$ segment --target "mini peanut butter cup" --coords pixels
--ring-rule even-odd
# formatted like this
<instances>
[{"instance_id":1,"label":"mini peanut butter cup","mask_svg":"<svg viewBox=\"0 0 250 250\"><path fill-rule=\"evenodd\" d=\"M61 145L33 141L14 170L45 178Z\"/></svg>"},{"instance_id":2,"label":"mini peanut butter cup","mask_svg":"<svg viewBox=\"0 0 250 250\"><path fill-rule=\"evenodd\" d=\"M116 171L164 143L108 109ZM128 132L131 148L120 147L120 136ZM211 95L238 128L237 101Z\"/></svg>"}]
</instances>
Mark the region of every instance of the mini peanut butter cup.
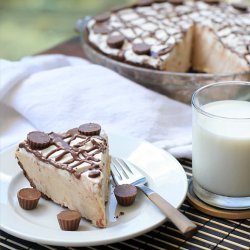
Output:
<instances>
[{"instance_id":1,"label":"mini peanut butter cup","mask_svg":"<svg viewBox=\"0 0 250 250\"><path fill-rule=\"evenodd\" d=\"M122 47L125 41L125 37L122 35L110 35L107 39L107 43L109 47L119 49Z\"/></svg>"},{"instance_id":2,"label":"mini peanut butter cup","mask_svg":"<svg viewBox=\"0 0 250 250\"><path fill-rule=\"evenodd\" d=\"M24 188L18 191L17 196L20 207L26 210L31 210L36 208L38 204L38 202L41 196L41 192L33 188Z\"/></svg>"},{"instance_id":3,"label":"mini peanut butter cup","mask_svg":"<svg viewBox=\"0 0 250 250\"><path fill-rule=\"evenodd\" d=\"M112 8L111 7L111 12L116 12L120 11L129 7L130 6L124 5L119 5L121 6L116 6Z\"/></svg>"},{"instance_id":4,"label":"mini peanut butter cup","mask_svg":"<svg viewBox=\"0 0 250 250\"><path fill-rule=\"evenodd\" d=\"M174 5L181 5L185 2L182 0L169 0L168 2Z\"/></svg>"},{"instance_id":5,"label":"mini peanut butter cup","mask_svg":"<svg viewBox=\"0 0 250 250\"><path fill-rule=\"evenodd\" d=\"M154 3L154 0L138 0L136 4L139 6L148 6Z\"/></svg>"},{"instance_id":6,"label":"mini peanut butter cup","mask_svg":"<svg viewBox=\"0 0 250 250\"><path fill-rule=\"evenodd\" d=\"M58 221L61 229L65 231L74 231L78 230L81 218L81 214L80 213L76 211L68 210L69 211L64 211L60 212L57 216Z\"/></svg>"},{"instance_id":7,"label":"mini peanut butter cup","mask_svg":"<svg viewBox=\"0 0 250 250\"><path fill-rule=\"evenodd\" d=\"M220 3L220 0L204 0L204 2L208 4L215 5Z\"/></svg>"},{"instance_id":8,"label":"mini peanut butter cup","mask_svg":"<svg viewBox=\"0 0 250 250\"><path fill-rule=\"evenodd\" d=\"M150 55L151 49L151 48L148 44L144 43L137 43L133 45L133 49L134 53L138 54L139 55Z\"/></svg>"},{"instance_id":9,"label":"mini peanut butter cup","mask_svg":"<svg viewBox=\"0 0 250 250\"><path fill-rule=\"evenodd\" d=\"M105 12L105 13L98 15L95 17L96 22L100 23L103 22L104 22L110 19L110 17L111 13L109 12Z\"/></svg>"},{"instance_id":10,"label":"mini peanut butter cup","mask_svg":"<svg viewBox=\"0 0 250 250\"><path fill-rule=\"evenodd\" d=\"M99 34L106 35L110 33L110 32L109 28L105 25L101 24L95 24L93 28L94 33Z\"/></svg>"},{"instance_id":11,"label":"mini peanut butter cup","mask_svg":"<svg viewBox=\"0 0 250 250\"><path fill-rule=\"evenodd\" d=\"M127 184L122 184L124 185L119 185L115 187L114 192L116 198L119 205L125 206L129 206L133 204L135 200L137 193L137 189L135 186Z\"/></svg>"},{"instance_id":12,"label":"mini peanut butter cup","mask_svg":"<svg viewBox=\"0 0 250 250\"><path fill-rule=\"evenodd\" d=\"M245 12L248 10L248 6L242 3L232 3L232 6L236 9L240 11Z\"/></svg>"},{"instance_id":13,"label":"mini peanut butter cup","mask_svg":"<svg viewBox=\"0 0 250 250\"><path fill-rule=\"evenodd\" d=\"M48 134L45 133L40 131L35 131L31 132L27 135L27 139L28 143L31 148L31 149L36 150L47 148L50 144L51 139Z\"/></svg>"},{"instance_id":14,"label":"mini peanut butter cup","mask_svg":"<svg viewBox=\"0 0 250 250\"><path fill-rule=\"evenodd\" d=\"M78 129L79 133L87 136L99 135L101 130L101 126L99 124L93 123L85 123L87 124L82 124Z\"/></svg>"},{"instance_id":15,"label":"mini peanut butter cup","mask_svg":"<svg viewBox=\"0 0 250 250\"><path fill-rule=\"evenodd\" d=\"M155 3L160 3L167 2L169 0L154 0Z\"/></svg>"}]
</instances>

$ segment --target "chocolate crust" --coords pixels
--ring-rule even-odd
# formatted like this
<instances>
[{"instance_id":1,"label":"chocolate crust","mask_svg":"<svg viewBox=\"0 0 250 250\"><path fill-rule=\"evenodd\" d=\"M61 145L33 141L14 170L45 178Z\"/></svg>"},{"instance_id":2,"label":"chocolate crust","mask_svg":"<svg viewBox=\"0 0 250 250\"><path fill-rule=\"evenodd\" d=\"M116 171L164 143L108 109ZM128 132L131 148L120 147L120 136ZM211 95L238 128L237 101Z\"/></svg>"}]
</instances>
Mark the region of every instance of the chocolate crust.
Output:
<instances>
[{"instance_id":1,"label":"chocolate crust","mask_svg":"<svg viewBox=\"0 0 250 250\"><path fill-rule=\"evenodd\" d=\"M22 170L24 175L29 182L31 187L32 187L38 190L36 186L30 177L29 177L22 164L19 160L18 157L16 157L18 161L18 164ZM47 200L51 200L52 202L51 198L50 198L42 192L39 190L41 193L41 197Z\"/></svg>"}]
</instances>

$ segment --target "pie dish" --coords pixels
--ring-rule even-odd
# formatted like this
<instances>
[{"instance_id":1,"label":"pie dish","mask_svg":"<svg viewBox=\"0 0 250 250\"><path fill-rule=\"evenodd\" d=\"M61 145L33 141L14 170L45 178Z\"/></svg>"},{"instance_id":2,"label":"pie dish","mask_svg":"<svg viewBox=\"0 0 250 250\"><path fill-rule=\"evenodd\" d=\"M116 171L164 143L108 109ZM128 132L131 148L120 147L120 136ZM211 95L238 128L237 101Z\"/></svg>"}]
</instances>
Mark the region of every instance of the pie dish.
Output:
<instances>
[{"instance_id":1,"label":"pie dish","mask_svg":"<svg viewBox=\"0 0 250 250\"><path fill-rule=\"evenodd\" d=\"M245 72L250 70L250 49L249 45L250 41L249 31L250 23L250 8L242 4L228 4L224 2L216 1L152 0L137 0L133 5L114 9L108 12L99 15L91 19L87 24L88 34L88 40L90 44L106 55L126 63L137 65L142 67L175 72L186 72L191 68L196 71L210 73L231 73Z\"/></svg>"},{"instance_id":2,"label":"pie dish","mask_svg":"<svg viewBox=\"0 0 250 250\"><path fill-rule=\"evenodd\" d=\"M199 88L208 84L216 82L239 80L246 81L250 80L250 71L244 72L204 73L191 71L187 72L178 72L163 70L159 70L148 67L143 67L137 64L137 65L124 62L106 54L89 42L89 33L88 26L93 18L91 17L87 17L78 21L77 26L80 33L81 43L84 53L88 59L94 63L100 64L115 71L116 72L144 86L168 96L174 99L190 104L192 93Z\"/></svg>"}]
</instances>

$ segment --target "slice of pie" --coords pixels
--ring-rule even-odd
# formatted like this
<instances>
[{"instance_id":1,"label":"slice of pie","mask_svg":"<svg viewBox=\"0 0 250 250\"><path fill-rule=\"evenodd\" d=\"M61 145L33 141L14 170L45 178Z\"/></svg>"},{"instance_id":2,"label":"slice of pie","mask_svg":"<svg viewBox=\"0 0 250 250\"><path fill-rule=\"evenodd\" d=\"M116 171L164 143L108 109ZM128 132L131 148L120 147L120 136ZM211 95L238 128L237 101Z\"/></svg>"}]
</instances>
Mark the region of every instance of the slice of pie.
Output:
<instances>
[{"instance_id":1,"label":"slice of pie","mask_svg":"<svg viewBox=\"0 0 250 250\"><path fill-rule=\"evenodd\" d=\"M29 181L31 186L35 188L41 192L44 198L50 199L56 203L73 210L79 211L84 218L90 221L94 225L101 228L107 226L107 219L105 210L105 206L109 193L110 167L110 161L108 141L108 137L101 129L100 125L91 123L81 125L79 128L74 128L63 134L51 133L47 134L43 132L34 131L27 135L27 139L20 143L16 151L16 157L20 166L23 170L24 174Z\"/></svg>"}]
</instances>

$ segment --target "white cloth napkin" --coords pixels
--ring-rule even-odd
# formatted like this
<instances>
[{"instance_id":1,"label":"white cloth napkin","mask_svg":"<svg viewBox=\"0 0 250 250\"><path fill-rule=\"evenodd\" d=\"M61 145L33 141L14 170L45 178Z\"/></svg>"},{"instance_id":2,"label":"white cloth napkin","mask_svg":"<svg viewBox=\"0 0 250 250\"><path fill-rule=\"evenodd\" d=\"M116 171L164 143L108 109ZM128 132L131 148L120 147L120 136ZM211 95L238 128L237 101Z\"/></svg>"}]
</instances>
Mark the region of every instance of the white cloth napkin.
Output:
<instances>
[{"instance_id":1,"label":"white cloth napkin","mask_svg":"<svg viewBox=\"0 0 250 250\"><path fill-rule=\"evenodd\" d=\"M143 87L121 76L110 70L100 66L91 64L83 59L58 55L41 56L29 57L17 62L12 62L0 59L0 98L1 122L0 129L1 137L0 150L24 138L27 132L32 130L53 131L63 131L87 122L98 122L107 130L144 139L168 151L177 157L186 157L191 158L191 108L187 105L177 102Z\"/></svg>"}]
</instances>

